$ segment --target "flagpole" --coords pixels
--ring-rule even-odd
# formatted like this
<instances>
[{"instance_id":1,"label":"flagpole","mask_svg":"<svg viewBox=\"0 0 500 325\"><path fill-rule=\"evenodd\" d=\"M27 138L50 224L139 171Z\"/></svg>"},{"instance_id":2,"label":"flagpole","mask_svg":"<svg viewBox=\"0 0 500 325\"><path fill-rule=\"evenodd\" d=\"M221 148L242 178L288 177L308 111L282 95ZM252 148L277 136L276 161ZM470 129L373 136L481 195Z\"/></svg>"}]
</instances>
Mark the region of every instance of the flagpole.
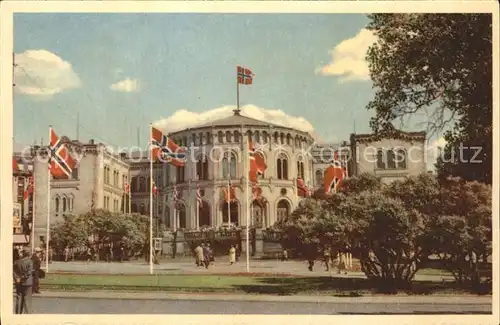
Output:
<instances>
[{"instance_id":1,"label":"flagpole","mask_svg":"<svg viewBox=\"0 0 500 325\"><path fill-rule=\"evenodd\" d=\"M32 243L31 244L31 250L32 254L34 253L35 245L35 213L36 201L35 190L35 177L33 174L35 173L32 173L32 220L31 239Z\"/></svg>"},{"instance_id":2,"label":"flagpole","mask_svg":"<svg viewBox=\"0 0 500 325\"><path fill-rule=\"evenodd\" d=\"M49 125L49 143L47 152L48 154L48 160L47 177L48 175L47 184L47 211L46 240L45 259L46 267L45 272L48 273L49 271L49 252L50 228L51 196L51 158L52 160L50 148L51 140L51 134L52 126Z\"/></svg>"},{"instance_id":3,"label":"flagpole","mask_svg":"<svg viewBox=\"0 0 500 325\"><path fill-rule=\"evenodd\" d=\"M150 176L150 211L149 244L149 254L150 274L153 274L153 183L153 147L152 142L150 137L150 140ZM150 124L150 125L150 136L151 138L153 133L152 124Z\"/></svg>"},{"instance_id":4,"label":"flagpole","mask_svg":"<svg viewBox=\"0 0 500 325\"><path fill-rule=\"evenodd\" d=\"M227 189L227 199L228 217L228 224L231 225L231 213L230 209L231 195L231 183L229 178L228 182ZM230 166L229 162L230 160L230 156L229 154L228 165L228 169L230 168L229 165ZM230 171L228 177L230 178Z\"/></svg>"},{"instance_id":5,"label":"flagpole","mask_svg":"<svg viewBox=\"0 0 500 325\"><path fill-rule=\"evenodd\" d=\"M131 214L131 185L129 182L128 187L128 213Z\"/></svg>"},{"instance_id":6,"label":"flagpole","mask_svg":"<svg viewBox=\"0 0 500 325\"><path fill-rule=\"evenodd\" d=\"M249 238L250 216L250 208L251 204L248 204L249 192L250 181L249 178L249 165L248 148L247 150L247 157L246 162L247 166L246 171L246 176L245 178L247 183L245 189L246 194L245 197L247 198L246 217L246 270L249 274L250 270L250 255L249 249L250 247L249 242Z\"/></svg>"},{"instance_id":7,"label":"flagpole","mask_svg":"<svg viewBox=\"0 0 500 325\"><path fill-rule=\"evenodd\" d=\"M236 86L237 94L237 99L236 97L237 105L236 111L235 113L239 114L239 88L238 71L238 66L237 69L237 75L236 82L237 88Z\"/></svg>"}]
</instances>

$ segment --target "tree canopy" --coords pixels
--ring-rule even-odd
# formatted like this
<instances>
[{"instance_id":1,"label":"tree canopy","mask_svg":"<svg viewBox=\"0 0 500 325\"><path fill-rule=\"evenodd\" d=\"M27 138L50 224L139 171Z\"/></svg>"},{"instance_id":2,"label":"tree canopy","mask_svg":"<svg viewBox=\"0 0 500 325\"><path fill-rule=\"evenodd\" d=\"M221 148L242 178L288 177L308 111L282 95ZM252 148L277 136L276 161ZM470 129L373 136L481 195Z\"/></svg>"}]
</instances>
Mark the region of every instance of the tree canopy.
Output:
<instances>
[{"instance_id":1,"label":"tree canopy","mask_svg":"<svg viewBox=\"0 0 500 325\"><path fill-rule=\"evenodd\" d=\"M428 113L428 130L431 134L446 130L444 137L447 142L443 153L437 163L438 174L444 179L451 175L460 177L466 180L475 180L492 184L492 16L488 14L372 14L367 28L376 34L378 41L369 50L367 56L371 77L376 94L374 99L368 104L367 108L376 112L370 123L374 133L388 135L397 132L394 122L418 113Z\"/></svg>"}]
</instances>

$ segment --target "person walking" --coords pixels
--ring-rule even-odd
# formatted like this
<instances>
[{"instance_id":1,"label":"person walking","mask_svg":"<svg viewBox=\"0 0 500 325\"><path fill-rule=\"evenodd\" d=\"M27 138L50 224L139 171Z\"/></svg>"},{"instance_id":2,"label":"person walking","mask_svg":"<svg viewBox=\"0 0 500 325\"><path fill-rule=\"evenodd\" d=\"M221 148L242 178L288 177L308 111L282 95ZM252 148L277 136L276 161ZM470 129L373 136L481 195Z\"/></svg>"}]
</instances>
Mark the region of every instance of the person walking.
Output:
<instances>
[{"instance_id":1,"label":"person walking","mask_svg":"<svg viewBox=\"0 0 500 325\"><path fill-rule=\"evenodd\" d=\"M204 262L204 254L202 246L204 244L199 244L194 250L196 262L197 267L203 266Z\"/></svg>"},{"instance_id":2,"label":"person walking","mask_svg":"<svg viewBox=\"0 0 500 325\"><path fill-rule=\"evenodd\" d=\"M286 248L284 248L282 254L282 259L283 263L284 261L288 261L288 252Z\"/></svg>"},{"instance_id":3,"label":"person walking","mask_svg":"<svg viewBox=\"0 0 500 325\"><path fill-rule=\"evenodd\" d=\"M64 261L67 262L68 262L68 261L70 257L70 250L68 246L66 246L64 250Z\"/></svg>"},{"instance_id":4,"label":"person walking","mask_svg":"<svg viewBox=\"0 0 500 325\"><path fill-rule=\"evenodd\" d=\"M40 293L39 285L39 281L42 270L41 269L41 265L42 261L41 260L41 249L38 247L35 248L35 253L32 257L33 267L33 283L32 292L35 293Z\"/></svg>"},{"instance_id":5,"label":"person walking","mask_svg":"<svg viewBox=\"0 0 500 325\"><path fill-rule=\"evenodd\" d=\"M13 272L16 290L16 314L29 314L31 307L32 295L33 275L33 262L31 259L31 253L29 248L25 248L22 253L21 258L17 260L14 264Z\"/></svg>"},{"instance_id":6,"label":"person walking","mask_svg":"<svg viewBox=\"0 0 500 325\"><path fill-rule=\"evenodd\" d=\"M331 260L331 250L329 246L327 245L325 245L323 251L323 259L325 266L325 271L329 271L330 270Z\"/></svg>"},{"instance_id":7,"label":"person walking","mask_svg":"<svg viewBox=\"0 0 500 325\"><path fill-rule=\"evenodd\" d=\"M230 265L233 265L236 261L236 250L234 246L235 245L231 245L231 248L229 250L229 259Z\"/></svg>"},{"instance_id":8,"label":"person walking","mask_svg":"<svg viewBox=\"0 0 500 325\"><path fill-rule=\"evenodd\" d=\"M207 269L208 269L210 263L211 257L211 253L210 244L208 243L206 243L203 248L203 257L206 270Z\"/></svg>"}]
</instances>

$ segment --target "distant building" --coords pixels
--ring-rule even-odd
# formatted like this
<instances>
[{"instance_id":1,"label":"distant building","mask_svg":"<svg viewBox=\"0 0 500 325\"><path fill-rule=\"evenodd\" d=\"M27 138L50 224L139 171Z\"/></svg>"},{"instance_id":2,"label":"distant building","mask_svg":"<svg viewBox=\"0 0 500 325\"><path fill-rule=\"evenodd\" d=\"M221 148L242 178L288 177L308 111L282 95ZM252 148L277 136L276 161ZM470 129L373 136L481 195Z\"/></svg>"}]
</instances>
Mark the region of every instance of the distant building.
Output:
<instances>
[{"instance_id":1,"label":"distant building","mask_svg":"<svg viewBox=\"0 0 500 325\"><path fill-rule=\"evenodd\" d=\"M62 219L64 215L77 215L86 213L94 209L103 209L113 212L124 212L128 205L127 196L125 195L124 186L129 180L129 166L122 156L116 155L108 151L104 145L94 143L93 139L86 144L71 140L62 136L61 141L65 142L74 156L80 156L81 158L70 179L51 179L50 206L50 224L52 225ZM31 151L31 156L33 167L35 183L34 223L35 237L35 244L40 245L45 242L47 219L48 165L45 153L46 147L34 146Z\"/></svg>"},{"instance_id":2,"label":"distant building","mask_svg":"<svg viewBox=\"0 0 500 325\"><path fill-rule=\"evenodd\" d=\"M24 233L29 233L31 225L32 210L33 204L33 195L30 195L25 201L24 194L28 185L29 179L33 174L33 165L22 160L19 154L15 154L13 158L16 161L17 169L13 170L12 187L12 192L14 208L13 219L13 244L27 244L29 241L29 236L25 236Z\"/></svg>"}]
</instances>

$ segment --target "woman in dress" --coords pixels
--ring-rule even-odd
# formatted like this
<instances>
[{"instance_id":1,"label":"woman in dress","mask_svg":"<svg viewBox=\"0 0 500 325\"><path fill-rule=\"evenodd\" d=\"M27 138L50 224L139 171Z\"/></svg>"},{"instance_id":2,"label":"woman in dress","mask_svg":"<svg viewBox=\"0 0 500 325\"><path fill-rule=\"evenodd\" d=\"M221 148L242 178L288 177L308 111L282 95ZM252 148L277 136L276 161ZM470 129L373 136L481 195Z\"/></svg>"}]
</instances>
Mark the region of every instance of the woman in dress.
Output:
<instances>
[{"instance_id":1,"label":"woman in dress","mask_svg":"<svg viewBox=\"0 0 500 325\"><path fill-rule=\"evenodd\" d=\"M236 250L234 246L235 245L231 245L231 247L229 251L229 259L230 265L233 265L235 263L236 259Z\"/></svg>"}]
</instances>

